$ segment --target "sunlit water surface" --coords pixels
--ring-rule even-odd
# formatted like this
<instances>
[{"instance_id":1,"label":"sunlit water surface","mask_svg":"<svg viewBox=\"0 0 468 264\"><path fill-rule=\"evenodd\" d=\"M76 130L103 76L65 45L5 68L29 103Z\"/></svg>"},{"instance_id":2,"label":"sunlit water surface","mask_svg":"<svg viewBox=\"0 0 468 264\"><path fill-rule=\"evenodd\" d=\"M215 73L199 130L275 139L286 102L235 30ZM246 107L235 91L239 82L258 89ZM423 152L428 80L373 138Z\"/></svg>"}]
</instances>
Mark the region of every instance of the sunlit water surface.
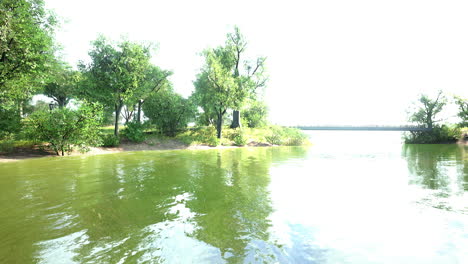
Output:
<instances>
[{"instance_id":1,"label":"sunlit water surface","mask_svg":"<svg viewBox=\"0 0 468 264\"><path fill-rule=\"evenodd\" d=\"M50 158L29 160L0 165L0 263L445 263L468 263L468 147L453 145L401 145L399 132L322 132L308 132L314 145L308 148L292 147L252 148L190 151L134 152L83 157Z\"/></svg>"}]
</instances>

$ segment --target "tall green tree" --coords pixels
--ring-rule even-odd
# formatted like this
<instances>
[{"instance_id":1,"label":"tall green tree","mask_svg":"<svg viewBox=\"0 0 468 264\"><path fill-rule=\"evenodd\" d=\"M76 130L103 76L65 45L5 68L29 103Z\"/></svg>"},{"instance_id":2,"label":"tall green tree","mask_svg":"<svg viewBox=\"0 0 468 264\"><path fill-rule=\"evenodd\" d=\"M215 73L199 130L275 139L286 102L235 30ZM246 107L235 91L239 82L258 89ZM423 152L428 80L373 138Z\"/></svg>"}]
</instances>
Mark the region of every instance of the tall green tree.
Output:
<instances>
[{"instance_id":1,"label":"tall green tree","mask_svg":"<svg viewBox=\"0 0 468 264\"><path fill-rule=\"evenodd\" d=\"M204 52L205 60L205 64L201 72L194 83L195 89L194 95L199 105L208 113L216 115L216 121L217 137L221 138L223 122L223 117L230 108L237 106L238 100L237 96L239 87L236 84L235 79L229 70L222 63L228 53L226 53L224 48L221 47L214 50L207 50Z\"/></svg>"},{"instance_id":2,"label":"tall green tree","mask_svg":"<svg viewBox=\"0 0 468 264\"><path fill-rule=\"evenodd\" d=\"M442 91L439 91L435 99L431 99L428 95L422 94L419 99L419 104L414 111L410 116L409 120L418 124L424 125L428 128L432 129L435 123L442 120L436 120L436 116L441 112L446 104L446 98L443 96Z\"/></svg>"},{"instance_id":3,"label":"tall green tree","mask_svg":"<svg viewBox=\"0 0 468 264\"><path fill-rule=\"evenodd\" d=\"M45 75L48 67L54 56L54 42L53 35L54 29L57 24L55 16L45 9L43 0L2 0L0 3L0 100L4 105L7 100L19 98L20 99L26 99L38 87L33 85L26 85L30 79L37 79Z\"/></svg>"},{"instance_id":4,"label":"tall green tree","mask_svg":"<svg viewBox=\"0 0 468 264\"><path fill-rule=\"evenodd\" d=\"M115 112L114 133L117 137L119 134L119 119L122 108L127 101L131 98L137 90L145 76L145 72L149 66L150 52L149 48L137 43L127 41L123 41L116 44L111 43L102 36L92 43L93 47L89 54L91 58L91 63L87 65L81 65L80 67L86 74L88 81L85 90L81 92L88 98L99 101L106 105L113 107Z\"/></svg>"},{"instance_id":5,"label":"tall green tree","mask_svg":"<svg viewBox=\"0 0 468 264\"><path fill-rule=\"evenodd\" d=\"M214 49L208 49L203 52L205 59L205 65L194 83L195 87L194 97L197 98L199 105L203 108L205 117L215 116L216 120L217 136L220 139L223 122L223 117L229 109L234 109L233 114L233 122L230 127L235 128L241 126L240 117L240 109L247 99L255 97L258 88L263 87L267 81L264 64L266 59L262 57L257 58L255 63L243 58L247 44L244 37L240 32L239 28L235 27L234 32L227 35L227 39L225 45Z\"/></svg>"},{"instance_id":6,"label":"tall green tree","mask_svg":"<svg viewBox=\"0 0 468 264\"><path fill-rule=\"evenodd\" d=\"M247 42L245 38L241 33L239 28L235 26L234 32L227 34L226 50L231 53L228 57L231 59L222 61L224 62L226 68L230 68L238 88L238 99L234 110L233 111L233 120L230 128L236 128L241 126L240 109L247 99L253 99L255 96L258 89L265 86L267 79L265 72L265 57L259 57L253 60L256 62L244 58L247 46Z\"/></svg>"}]
</instances>

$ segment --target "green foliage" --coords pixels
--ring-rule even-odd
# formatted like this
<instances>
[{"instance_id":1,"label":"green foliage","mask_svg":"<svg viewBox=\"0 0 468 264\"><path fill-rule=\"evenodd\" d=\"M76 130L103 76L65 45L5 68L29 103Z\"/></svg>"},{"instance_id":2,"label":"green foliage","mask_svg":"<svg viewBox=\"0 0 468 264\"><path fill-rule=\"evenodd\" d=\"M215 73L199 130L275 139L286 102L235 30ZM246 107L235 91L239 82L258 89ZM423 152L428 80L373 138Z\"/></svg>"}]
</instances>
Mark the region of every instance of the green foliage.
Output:
<instances>
[{"instance_id":1,"label":"green foliage","mask_svg":"<svg viewBox=\"0 0 468 264\"><path fill-rule=\"evenodd\" d=\"M56 24L55 17L44 9L44 1L40 0L2 0L0 3L0 101L23 99L27 99L38 86L22 85L26 82L32 81L44 77L49 64L52 60L54 51L53 42L53 31Z\"/></svg>"},{"instance_id":2,"label":"green foliage","mask_svg":"<svg viewBox=\"0 0 468 264\"><path fill-rule=\"evenodd\" d=\"M461 134L461 129L456 126L449 126L444 125L440 126L436 126L430 131L414 131L404 134L404 139L405 143L414 144L427 144L448 143L452 143L458 140Z\"/></svg>"},{"instance_id":3,"label":"green foliage","mask_svg":"<svg viewBox=\"0 0 468 264\"><path fill-rule=\"evenodd\" d=\"M205 127L199 127L192 129L188 130L177 135L176 138L184 143L188 145L205 144L207 144L211 146L216 146L220 144L220 140L216 137L216 129L212 126L207 126Z\"/></svg>"},{"instance_id":4,"label":"green foliage","mask_svg":"<svg viewBox=\"0 0 468 264\"><path fill-rule=\"evenodd\" d=\"M142 123L134 121L132 122L128 122L124 131L123 131L126 138L132 142L140 143L144 141L146 138L145 130L147 126L145 123Z\"/></svg>"},{"instance_id":5,"label":"green foliage","mask_svg":"<svg viewBox=\"0 0 468 264\"><path fill-rule=\"evenodd\" d=\"M49 103L46 102L42 100L37 100L39 101L36 101L35 105L32 105L31 102L27 102L29 103L23 105L23 113L24 115L28 115L34 112L39 111L45 111L49 110Z\"/></svg>"},{"instance_id":6,"label":"green foliage","mask_svg":"<svg viewBox=\"0 0 468 264\"><path fill-rule=\"evenodd\" d=\"M77 110L71 110L66 108L56 109L49 111L39 111L30 115L28 123L29 134L31 138L41 141L48 142L57 155L64 155L65 152L70 152L75 148L81 151L87 151L89 146L97 145L100 143L99 130L100 119L102 112L102 107L94 103L92 104L85 103Z\"/></svg>"},{"instance_id":7,"label":"green foliage","mask_svg":"<svg viewBox=\"0 0 468 264\"><path fill-rule=\"evenodd\" d=\"M9 136L2 140L0 140L0 153L10 153L19 148L31 149L32 148L36 145L36 142L29 140L17 140L13 135L9 135Z\"/></svg>"},{"instance_id":8,"label":"green foliage","mask_svg":"<svg viewBox=\"0 0 468 264\"><path fill-rule=\"evenodd\" d=\"M457 115L460 119L460 121L459 125L462 126L468 126L468 99L467 99L460 97L456 96L458 97L455 97L455 102L459 108Z\"/></svg>"},{"instance_id":9,"label":"green foliage","mask_svg":"<svg viewBox=\"0 0 468 264\"><path fill-rule=\"evenodd\" d=\"M171 136L175 136L176 132L187 127L188 122L192 119L195 113L195 107L191 100L186 99L170 90L166 90L150 96L145 102L143 109L146 117L148 117L150 123L154 124L164 135Z\"/></svg>"},{"instance_id":10,"label":"green foliage","mask_svg":"<svg viewBox=\"0 0 468 264\"><path fill-rule=\"evenodd\" d=\"M102 142L101 146L106 147L116 147L120 145L120 139L119 137L114 135L115 134L104 134L102 137Z\"/></svg>"},{"instance_id":11,"label":"green foliage","mask_svg":"<svg viewBox=\"0 0 468 264\"><path fill-rule=\"evenodd\" d=\"M265 138L267 142L274 145L278 145L297 146L309 144L307 135L300 130L295 128L291 128L278 126L270 126L270 132Z\"/></svg>"},{"instance_id":12,"label":"green foliage","mask_svg":"<svg viewBox=\"0 0 468 264\"><path fill-rule=\"evenodd\" d=\"M223 117L228 109L239 109L247 98L252 97L257 88L264 86L266 79L263 72L265 58L258 58L253 66L249 61L241 60L240 56L245 50L247 43L236 27L234 33L229 33L225 45L214 49L208 49L203 52L205 59L205 64L194 83L195 88L194 97L199 106L204 110L204 120L216 120L217 137L220 138L222 133Z\"/></svg>"},{"instance_id":13,"label":"green foliage","mask_svg":"<svg viewBox=\"0 0 468 264\"><path fill-rule=\"evenodd\" d=\"M254 128L263 127L267 125L267 117L268 111L267 107L265 103L260 101L252 101L243 112L243 116L245 123L249 126L247 127Z\"/></svg>"},{"instance_id":14,"label":"green foliage","mask_svg":"<svg viewBox=\"0 0 468 264\"><path fill-rule=\"evenodd\" d=\"M294 128L287 128L279 126L274 126L262 128L248 128L224 129L222 139L218 139L216 136L216 130L212 125L207 127L202 127L191 129L185 132L178 134L176 138L189 145L205 144L212 146L222 145L229 146L235 145L238 146L243 146L250 143L263 144L283 145L296 146L309 144L307 135L303 133L299 130Z\"/></svg>"},{"instance_id":15,"label":"green foliage","mask_svg":"<svg viewBox=\"0 0 468 264\"><path fill-rule=\"evenodd\" d=\"M114 124L116 137L119 131L118 122L121 110L125 102L133 98L135 91L137 91L142 81L149 66L150 55L149 48L133 42L123 41L115 45L110 42L101 36L97 40L93 42L93 48L89 53L91 59L91 63L87 65L80 65L80 69L84 74L85 79L82 83L83 89L80 89L80 96L94 101L98 101L106 106L114 108L115 114L115 120Z\"/></svg>"},{"instance_id":16,"label":"green foliage","mask_svg":"<svg viewBox=\"0 0 468 264\"><path fill-rule=\"evenodd\" d=\"M235 145L238 146L243 146L247 144L248 138L247 138L243 129L237 128L233 134L232 135L232 139Z\"/></svg>"},{"instance_id":17,"label":"green foliage","mask_svg":"<svg viewBox=\"0 0 468 264\"><path fill-rule=\"evenodd\" d=\"M43 93L47 96L53 98L59 107L65 107L73 96L77 94L78 85L81 77L79 72L72 70L70 66L65 63L61 62L56 62L54 66L52 71L52 75L45 86Z\"/></svg>"},{"instance_id":18,"label":"green foliage","mask_svg":"<svg viewBox=\"0 0 468 264\"><path fill-rule=\"evenodd\" d=\"M6 109L1 106L0 107L0 139L4 138L9 135L12 134L17 133L21 130L22 126L21 121L21 117L18 110L13 108Z\"/></svg>"},{"instance_id":19,"label":"green foliage","mask_svg":"<svg viewBox=\"0 0 468 264\"><path fill-rule=\"evenodd\" d=\"M432 99L425 95L421 95L419 99L420 104L410 115L409 121L414 122L418 124L427 126L428 128L432 128L436 122L441 120L435 120L436 115L441 112L447 101L440 90L436 98L437 99Z\"/></svg>"},{"instance_id":20,"label":"green foliage","mask_svg":"<svg viewBox=\"0 0 468 264\"><path fill-rule=\"evenodd\" d=\"M12 152L15 148L15 141L12 139L5 139L0 141L0 153L8 153Z\"/></svg>"}]
</instances>

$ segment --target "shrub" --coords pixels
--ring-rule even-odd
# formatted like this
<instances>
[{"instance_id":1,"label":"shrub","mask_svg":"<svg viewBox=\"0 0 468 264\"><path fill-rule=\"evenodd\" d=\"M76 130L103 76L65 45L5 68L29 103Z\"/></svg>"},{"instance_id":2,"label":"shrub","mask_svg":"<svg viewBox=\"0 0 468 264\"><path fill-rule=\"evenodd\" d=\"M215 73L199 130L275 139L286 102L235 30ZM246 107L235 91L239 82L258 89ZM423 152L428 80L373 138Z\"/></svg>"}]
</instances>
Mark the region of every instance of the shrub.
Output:
<instances>
[{"instance_id":1,"label":"shrub","mask_svg":"<svg viewBox=\"0 0 468 264\"><path fill-rule=\"evenodd\" d=\"M120 142L120 141L119 137L118 137L113 134L107 134L102 137L102 142L101 146L104 147L115 147L119 146Z\"/></svg>"},{"instance_id":2,"label":"shrub","mask_svg":"<svg viewBox=\"0 0 468 264\"><path fill-rule=\"evenodd\" d=\"M134 121L133 122L129 122L126 124L126 128L123 132L124 136L129 140L133 142L139 143L143 142L146 138L146 135L144 131L147 126L146 124Z\"/></svg>"},{"instance_id":3,"label":"shrub","mask_svg":"<svg viewBox=\"0 0 468 264\"><path fill-rule=\"evenodd\" d=\"M15 141L11 139L7 139L0 141L0 153L7 153L12 152L15 147Z\"/></svg>"},{"instance_id":4,"label":"shrub","mask_svg":"<svg viewBox=\"0 0 468 264\"><path fill-rule=\"evenodd\" d=\"M89 146L97 145L100 143L99 128L102 107L94 103L90 104L85 103L77 110L73 110L65 108L60 108L49 111L38 111L34 113L29 117L28 126L28 133L32 139L50 143L50 145L57 155L64 155L65 152L70 152L75 148L81 151L87 151Z\"/></svg>"},{"instance_id":5,"label":"shrub","mask_svg":"<svg viewBox=\"0 0 468 264\"><path fill-rule=\"evenodd\" d=\"M266 141L271 144L276 145L298 146L308 144L308 136L298 129L294 128L290 128L277 126L271 126L269 134L265 136Z\"/></svg>"},{"instance_id":6,"label":"shrub","mask_svg":"<svg viewBox=\"0 0 468 264\"><path fill-rule=\"evenodd\" d=\"M282 127L275 126L271 126L270 128L270 132L269 134L265 136L265 140L269 143L275 145L282 145L283 143L283 132L281 128Z\"/></svg>"},{"instance_id":7,"label":"shrub","mask_svg":"<svg viewBox=\"0 0 468 264\"><path fill-rule=\"evenodd\" d=\"M243 129L236 129L232 135L232 139L233 141L236 146L243 146L247 144L247 138Z\"/></svg>"},{"instance_id":8,"label":"shrub","mask_svg":"<svg viewBox=\"0 0 468 264\"><path fill-rule=\"evenodd\" d=\"M178 135L177 136L176 138L180 140L184 143L189 145L194 144L207 144L211 146L216 146L220 144L221 144L221 142L216 136L216 129L212 126L208 126L206 127L201 127L187 131Z\"/></svg>"},{"instance_id":9,"label":"shrub","mask_svg":"<svg viewBox=\"0 0 468 264\"><path fill-rule=\"evenodd\" d=\"M164 90L166 91L161 91L149 97L143 106L143 110L146 116L152 124L154 124L165 136L175 136L176 132L186 128L189 121L194 117L196 108L194 104L188 99L186 99L170 90Z\"/></svg>"},{"instance_id":10,"label":"shrub","mask_svg":"<svg viewBox=\"0 0 468 264\"><path fill-rule=\"evenodd\" d=\"M448 143L455 142L459 137L461 133L460 128L456 127L451 127L444 125L440 126L436 126L430 131L413 131L404 134L404 139L405 143L414 144L429 144L444 143Z\"/></svg>"}]
</instances>

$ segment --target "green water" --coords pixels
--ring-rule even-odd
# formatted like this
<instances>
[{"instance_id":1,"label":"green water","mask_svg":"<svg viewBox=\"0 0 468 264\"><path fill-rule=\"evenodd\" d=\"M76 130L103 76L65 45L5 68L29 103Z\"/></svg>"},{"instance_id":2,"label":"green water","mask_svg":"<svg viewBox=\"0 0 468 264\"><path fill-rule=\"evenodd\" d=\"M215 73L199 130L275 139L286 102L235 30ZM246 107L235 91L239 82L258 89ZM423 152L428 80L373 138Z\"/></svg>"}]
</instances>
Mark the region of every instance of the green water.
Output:
<instances>
[{"instance_id":1,"label":"green water","mask_svg":"<svg viewBox=\"0 0 468 264\"><path fill-rule=\"evenodd\" d=\"M309 148L291 147L228 149L222 150L138 152L82 157L48 158L0 164L0 263L468 263L468 148L454 145L416 145L404 146L399 143L399 134L389 133L365 135L375 143L361 143L357 134L310 134L317 143Z\"/></svg>"}]
</instances>

